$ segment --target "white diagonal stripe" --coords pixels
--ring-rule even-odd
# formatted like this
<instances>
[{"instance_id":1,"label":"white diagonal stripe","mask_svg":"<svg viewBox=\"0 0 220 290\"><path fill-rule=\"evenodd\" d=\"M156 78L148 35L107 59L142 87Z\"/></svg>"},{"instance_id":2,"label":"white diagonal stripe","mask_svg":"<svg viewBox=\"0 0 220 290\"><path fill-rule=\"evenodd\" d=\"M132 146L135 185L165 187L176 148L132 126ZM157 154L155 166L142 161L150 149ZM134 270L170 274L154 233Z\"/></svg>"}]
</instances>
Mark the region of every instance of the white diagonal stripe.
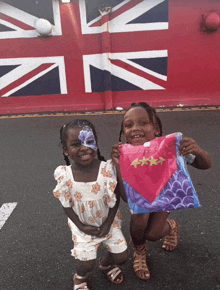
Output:
<instances>
[{"instance_id":1,"label":"white diagonal stripe","mask_svg":"<svg viewBox=\"0 0 220 290\"><path fill-rule=\"evenodd\" d=\"M17 205L17 202L13 202L15 203L6 203L1 206L0 211L0 229L1 229L13 211Z\"/></svg>"}]
</instances>

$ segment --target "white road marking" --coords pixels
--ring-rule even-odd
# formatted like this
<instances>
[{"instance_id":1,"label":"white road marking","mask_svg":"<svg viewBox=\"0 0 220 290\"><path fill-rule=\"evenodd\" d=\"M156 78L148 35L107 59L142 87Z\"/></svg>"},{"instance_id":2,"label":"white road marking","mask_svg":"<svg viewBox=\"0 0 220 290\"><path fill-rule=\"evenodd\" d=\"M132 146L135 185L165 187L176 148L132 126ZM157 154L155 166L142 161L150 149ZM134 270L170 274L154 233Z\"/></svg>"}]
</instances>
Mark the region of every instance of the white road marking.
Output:
<instances>
[{"instance_id":1,"label":"white road marking","mask_svg":"<svg viewBox=\"0 0 220 290\"><path fill-rule=\"evenodd\" d=\"M17 205L17 203L15 202L13 203L6 203L1 206L0 211L0 229L1 229L13 211Z\"/></svg>"}]
</instances>

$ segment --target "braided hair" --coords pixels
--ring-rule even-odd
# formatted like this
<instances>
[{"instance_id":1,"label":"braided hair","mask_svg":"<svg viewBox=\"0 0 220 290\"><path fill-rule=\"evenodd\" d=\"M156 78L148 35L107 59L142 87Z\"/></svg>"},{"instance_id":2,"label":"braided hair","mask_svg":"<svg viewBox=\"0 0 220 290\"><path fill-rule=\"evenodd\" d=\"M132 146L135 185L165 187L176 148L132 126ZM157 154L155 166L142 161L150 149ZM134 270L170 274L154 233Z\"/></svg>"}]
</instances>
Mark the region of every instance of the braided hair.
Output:
<instances>
[{"instance_id":1,"label":"braided hair","mask_svg":"<svg viewBox=\"0 0 220 290\"><path fill-rule=\"evenodd\" d=\"M68 138L68 133L70 129L79 127L78 128L82 127L87 126L91 128L95 138L97 144L98 142L98 140L96 131L94 126L90 121L83 119L77 119L75 120L74 120L61 127L60 132L60 140L63 147L66 147L66 143ZM99 160L102 161L106 161L104 157L101 154L99 148L97 148L97 155ZM68 157L63 153L64 159L66 163L66 165L70 165L70 162Z\"/></svg>"},{"instance_id":2,"label":"braided hair","mask_svg":"<svg viewBox=\"0 0 220 290\"><path fill-rule=\"evenodd\" d=\"M162 135L162 124L160 118L158 117L155 109L147 104L146 102L141 102L137 103L132 103L130 107L126 110L125 114L131 109L136 107L140 107L145 109L149 116L150 121L153 125L154 124L154 120L158 126L160 130L160 132L157 136L157 137L161 137ZM124 123L122 120L121 127L121 128L119 136L119 142L121 142L121 136L123 132L123 127Z\"/></svg>"}]
</instances>

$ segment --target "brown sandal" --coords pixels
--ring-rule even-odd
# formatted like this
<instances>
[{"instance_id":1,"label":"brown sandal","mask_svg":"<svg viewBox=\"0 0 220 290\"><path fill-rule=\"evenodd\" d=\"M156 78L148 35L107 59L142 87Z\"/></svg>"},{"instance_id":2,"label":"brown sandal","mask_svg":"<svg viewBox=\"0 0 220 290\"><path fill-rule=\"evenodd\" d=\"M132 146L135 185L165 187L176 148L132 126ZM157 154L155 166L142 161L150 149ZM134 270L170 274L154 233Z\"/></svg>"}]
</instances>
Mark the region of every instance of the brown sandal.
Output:
<instances>
[{"instance_id":1,"label":"brown sandal","mask_svg":"<svg viewBox=\"0 0 220 290\"><path fill-rule=\"evenodd\" d=\"M174 251L178 246L178 238L179 226L177 222L173 220L167 220L168 223L171 229L170 234L166 236L162 247L165 250L170 251ZM172 249L169 248L172 247Z\"/></svg>"},{"instance_id":2,"label":"brown sandal","mask_svg":"<svg viewBox=\"0 0 220 290\"><path fill-rule=\"evenodd\" d=\"M150 272L146 263L146 254L148 249L147 249L146 245L141 245L139 246L135 246L134 259L134 263L133 267L136 275L137 277L143 280L147 280L150 279L150 273ZM147 273L149 276L146 276Z\"/></svg>"},{"instance_id":3,"label":"brown sandal","mask_svg":"<svg viewBox=\"0 0 220 290\"><path fill-rule=\"evenodd\" d=\"M101 271L105 274L110 281L115 284L121 284L123 281L124 280L122 272L120 268L115 265L103 266L99 263L99 267ZM118 278L119 278L119 281L115 280Z\"/></svg>"},{"instance_id":4,"label":"brown sandal","mask_svg":"<svg viewBox=\"0 0 220 290\"><path fill-rule=\"evenodd\" d=\"M75 274L74 277L74 285L73 290L89 290L87 283L88 282L84 282L80 284L76 285L75 284L75 279L78 279L85 280L89 277L87 276L80 276L77 274Z\"/></svg>"}]
</instances>

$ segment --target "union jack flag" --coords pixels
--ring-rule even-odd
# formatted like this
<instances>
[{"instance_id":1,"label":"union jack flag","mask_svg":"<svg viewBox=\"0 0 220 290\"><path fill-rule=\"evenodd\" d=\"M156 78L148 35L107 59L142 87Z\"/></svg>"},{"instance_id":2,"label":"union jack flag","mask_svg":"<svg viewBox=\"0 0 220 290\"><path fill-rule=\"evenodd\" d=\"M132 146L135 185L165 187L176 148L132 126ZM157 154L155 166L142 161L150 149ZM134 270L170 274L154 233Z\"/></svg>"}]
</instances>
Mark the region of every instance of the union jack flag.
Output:
<instances>
[{"instance_id":1,"label":"union jack flag","mask_svg":"<svg viewBox=\"0 0 220 290\"><path fill-rule=\"evenodd\" d=\"M0 92L2 97L7 97L48 95L53 94L66 94L67 92L64 56L44 57L24 57L2 58L0 60ZM5 43L7 48L10 49L7 44L9 40L13 45L17 39L28 39L39 38L39 34L35 28L36 21L40 18L48 19L53 26L52 36L57 36L62 34L60 18L59 0L50 1L46 0L42 1L36 1L30 0L26 1L13 1L7 0L5 1L0 1L0 37L1 43ZM20 41L23 50L28 50L28 41ZM16 44L14 47L17 48Z\"/></svg>"},{"instance_id":2,"label":"union jack flag","mask_svg":"<svg viewBox=\"0 0 220 290\"><path fill-rule=\"evenodd\" d=\"M33 96L68 94L72 95L78 93L84 94L111 91L164 90L167 77L168 52L165 48L161 49L156 48L146 49L138 44L138 36L134 37L134 33L146 31L150 33L168 29L168 0L101 0L97 1L85 0L74 1L69 4L60 4L60 0L29 0L23 1L5 0L0 2L0 37L1 45L0 70L0 95L4 97ZM40 18L48 19L53 26L52 37L45 39L40 38L35 28L36 21ZM111 13L103 13L106 7L111 7ZM146 40L147 46L151 47L147 38ZM137 42L134 50L134 41Z\"/></svg>"},{"instance_id":3,"label":"union jack flag","mask_svg":"<svg viewBox=\"0 0 220 290\"><path fill-rule=\"evenodd\" d=\"M85 87L86 92L123 91L146 90L162 90L166 88L148 79L149 75L163 81L167 81L167 62L168 54L167 50L147 51L139 51L116 53L111 53L111 35L114 33L126 33L138 31L151 31L168 29L168 0L140 1L119 0L103 1L102 5L98 7L94 1L79 0L82 33L87 34L106 33L102 40L102 48L105 52L101 54L83 55ZM108 18L105 13L100 15L99 11L103 8L112 7ZM108 22L108 28L106 29L106 22Z\"/></svg>"}]
</instances>

